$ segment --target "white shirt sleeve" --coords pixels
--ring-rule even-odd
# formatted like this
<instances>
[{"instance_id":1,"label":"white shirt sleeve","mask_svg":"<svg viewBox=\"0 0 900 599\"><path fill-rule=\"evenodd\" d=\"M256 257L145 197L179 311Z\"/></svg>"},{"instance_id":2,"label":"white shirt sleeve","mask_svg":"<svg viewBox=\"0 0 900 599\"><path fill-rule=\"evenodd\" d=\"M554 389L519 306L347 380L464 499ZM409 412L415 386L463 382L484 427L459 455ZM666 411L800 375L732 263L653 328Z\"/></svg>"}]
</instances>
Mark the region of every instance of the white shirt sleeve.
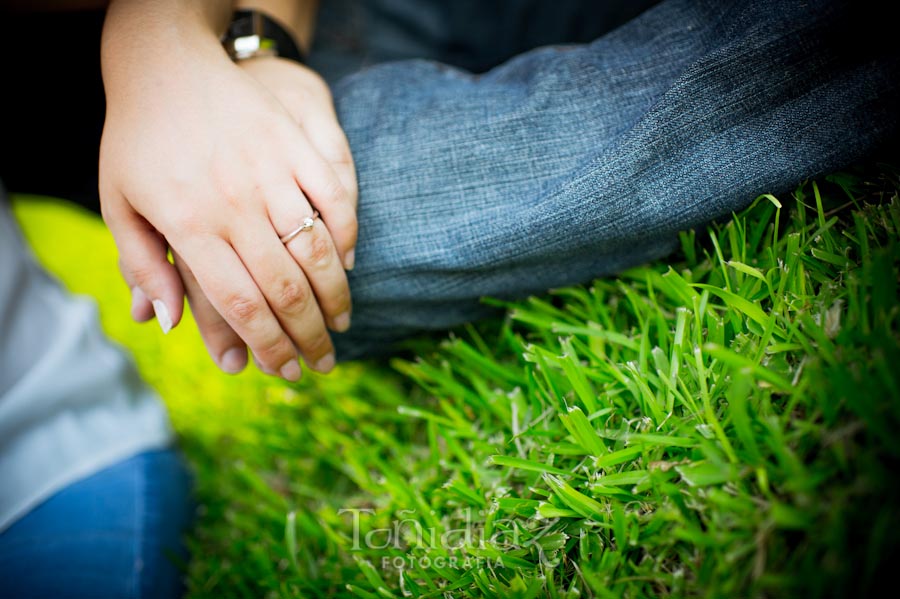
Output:
<instances>
[{"instance_id":1,"label":"white shirt sleeve","mask_svg":"<svg viewBox=\"0 0 900 599\"><path fill-rule=\"evenodd\" d=\"M166 446L172 443L172 434L165 409L156 394L141 381L131 361L103 335L94 301L69 294L36 263L21 237L5 201L0 196L0 532L46 498L67 485L140 452Z\"/></svg>"}]
</instances>

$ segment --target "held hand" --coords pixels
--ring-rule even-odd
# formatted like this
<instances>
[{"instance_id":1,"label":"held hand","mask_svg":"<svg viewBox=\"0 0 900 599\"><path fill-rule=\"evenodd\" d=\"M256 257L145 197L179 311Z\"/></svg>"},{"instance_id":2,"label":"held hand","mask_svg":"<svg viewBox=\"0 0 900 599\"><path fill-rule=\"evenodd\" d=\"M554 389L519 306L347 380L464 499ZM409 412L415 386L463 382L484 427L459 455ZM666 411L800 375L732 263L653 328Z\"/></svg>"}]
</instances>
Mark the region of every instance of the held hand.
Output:
<instances>
[{"instance_id":1,"label":"held hand","mask_svg":"<svg viewBox=\"0 0 900 599\"><path fill-rule=\"evenodd\" d=\"M330 90L324 80L315 72L307 67L288 60L275 57L266 57L242 61L238 65L256 80L275 97L305 132L310 142L324 159L331 165L347 192L353 205L357 206L358 190L356 173L348 141L337 119ZM352 257L347 261L348 269L352 268L353 262Z\"/></svg>"},{"instance_id":2,"label":"held hand","mask_svg":"<svg viewBox=\"0 0 900 599\"><path fill-rule=\"evenodd\" d=\"M305 131L309 140L320 154L329 162L347 191L354 208L357 203L357 180L348 142L337 121L328 87L318 75L309 69L290 61L273 57L248 60L239 63L240 67L252 76L279 100L282 105ZM184 261L176 257L175 265L181 275L195 317L213 354L221 354L240 344L240 339L205 296ZM348 324L349 315L335 322L335 330L344 330ZM344 263L348 269L352 268L354 259L352 248L345 256ZM335 231L331 234L335 240L355 232L351 231ZM225 359L226 365L244 353L231 353ZM326 370L331 367L327 364L323 364Z\"/></svg>"},{"instance_id":3,"label":"held hand","mask_svg":"<svg viewBox=\"0 0 900 599\"><path fill-rule=\"evenodd\" d=\"M122 270L127 282L152 302L161 324L177 324L182 312L182 290L186 288L212 359L228 372L240 371L246 362L245 341L263 370L294 381L299 377L298 350L311 366L328 371L334 363L332 343L325 327L344 331L349 324L350 294L342 265L351 260L356 237L355 184L350 160L338 154L322 155L329 147L307 128L311 117L297 118L245 71L231 63L216 44L170 43L168 49L127 70L103 57L108 106L100 159L102 211L119 247ZM302 224L315 208L322 215L311 228L284 245L279 238ZM145 300L138 295L133 311L137 318L149 316ZM176 265L166 259L167 246L172 249Z\"/></svg>"}]
</instances>

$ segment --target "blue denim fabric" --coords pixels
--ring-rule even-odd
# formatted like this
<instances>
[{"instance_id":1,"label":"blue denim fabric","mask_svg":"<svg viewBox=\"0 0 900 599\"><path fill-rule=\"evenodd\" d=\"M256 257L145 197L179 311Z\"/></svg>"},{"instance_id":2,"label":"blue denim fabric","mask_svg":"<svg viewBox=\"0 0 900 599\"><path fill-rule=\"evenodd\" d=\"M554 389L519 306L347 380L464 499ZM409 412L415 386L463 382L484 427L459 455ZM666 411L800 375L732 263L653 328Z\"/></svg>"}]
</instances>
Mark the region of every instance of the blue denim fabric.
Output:
<instances>
[{"instance_id":1,"label":"blue denim fabric","mask_svg":"<svg viewBox=\"0 0 900 599\"><path fill-rule=\"evenodd\" d=\"M41 598L88 598L93 599L170 598L180 596L180 575L173 559L185 559L181 538L190 518L189 478L180 458L172 451L155 451L140 454L67 487L40 505L0 535L0 597L20 599Z\"/></svg>"},{"instance_id":2,"label":"blue denim fabric","mask_svg":"<svg viewBox=\"0 0 900 599\"><path fill-rule=\"evenodd\" d=\"M380 64L338 81L333 88L339 117L351 143L360 179L358 264L349 277L354 304L353 328L335 339L339 360L384 353L393 341L418 331L444 328L485 315L487 310L477 299L484 295L513 298L605 275L666 254L673 248L677 232L738 211L763 192L783 192L806 178L847 165L897 135L898 50L878 42L884 15L855 14L847 3L826 0L712 1L668 0L589 45L537 48L479 76L425 60Z\"/></svg>"},{"instance_id":3,"label":"blue denim fabric","mask_svg":"<svg viewBox=\"0 0 900 599\"><path fill-rule=\"evenodd\" d=\"M637 16L659 0L457 0L331 0L321 3L313 48L308 58L309 64L331 82L376 63L409 59L428 59L448 64L474 72L484 72L519 54L540 46L563 43L588 43Z\"/></svg>"}]
</instances>

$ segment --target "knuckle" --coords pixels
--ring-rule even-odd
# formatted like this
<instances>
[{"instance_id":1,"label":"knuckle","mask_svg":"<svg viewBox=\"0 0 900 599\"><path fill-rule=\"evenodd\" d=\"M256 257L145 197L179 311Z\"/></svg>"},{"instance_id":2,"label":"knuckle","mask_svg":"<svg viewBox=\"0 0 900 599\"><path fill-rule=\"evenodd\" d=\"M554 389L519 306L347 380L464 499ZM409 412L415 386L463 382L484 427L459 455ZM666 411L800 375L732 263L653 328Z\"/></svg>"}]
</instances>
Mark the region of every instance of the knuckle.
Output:
<instances>
[{"instance_id":1,"label":"knuckle","mask_svg":"<svg viewBox=\"0 0 900 599\"><path fill-rule=\"evenodd\" d=\"M135 284L142 287L156 279L156 273L154 269L145 265L131 265L127 269L128 274ZM126 268L122 270L125 272Z\"/></svg>"},{"instance_id":2,"label":"knuckle","mask_svg":"<svg viewBox=\"0 0 900 599\"><path fill-rule=\"evenodd\" d=\"M235 179L233 172L224 172L225 166L217 166L216 169L220 172L215 172L211 178L212 186L212 196L220 200L223 205L229 209L238 211L242 209L245 203L247 192ZM244 161L245 166L250 170L254 167L250 164L251 158L247 157ZM252 195L258 192L258 187L254 187L248 195Z\"/></svg>"},{"instance_id":3,"label":"knuckle","mask_svg":"<svg viewBox=\"0 0 900 599\"><path fill-rule=\"evenodd\" d=\"M236 295L228 298L225 303L225 315L227 320L239 322L249 322L256 318L262 308L259 303L243 295Z\"/></svg>"},{"instance_id":4,"label":"knuckle","mask_svg":"<svg viewBox=\"0 0 900 599\"><path fill-rule=\"evenodd\" d=\"M332 293L330 300L331 305L334 306L332 311L334 316L351 309L351 293L345 281L336 291Z\"/></svg>"},{"instance_id":5,"label":"knuckle","mask_svg":"<svg viewBox=\"0 0 900 599\"><path fill-rule=\"evenodd\" d=\"M287 336L282 334L261 344L256 354L265 362L269 362L273 366L277 368L281 366L286 361L291 359L295 356L295 352L293 344Z\"/></svg>"},{"instance_id":6,"label":"knuckle","mask_svg":"<svg viewBox=\"0 0 900 599\"><path fill-rule=\"evenodd\" d=\"M346 142L342 141L337 144L335 151L335 162L336 162L342 165L349 166L354 165L353 157Z\"/></svg>"},{"instance_id":7,"label":"knuckle","mask_svg":"<svg viewBox=\"0 0 900 599\"><path fill-rule=\"evenodd\" d=\"M339 139L333 139L323 145L322 152L324 158L330 162L338 165L345 166L353 165L353 161L352 156L345 140Z\"/></svg>"},{"instance_id":8,"label":"knuckle","mask_svg":"<svg viewBox=\"0 0 900 599\"><path fill-rule=\"evenodd\" d=\"M332 254L332 245L330 239L317 232L310 240L308 250L308 258L311 263L319 265L323 265L328 262Z\"/></svg>"},{"instance_id":9,"label":"knuckle","mask_svg":"<svg viewBox=\"0 0 900 599\"><path fill-rule=\"evenodd\" d=\"M343 186L337 178L329 176L325 182L323 182L321 193L321 200L329 204L341 203L346 197L346 191Z\"/></svg>"},{"instance_id":10,"label":"knuckle","mask_svg":"<svg viewBox=\"0 0 900 599\"><path fill-rule=\"evenodd\" d=\"M316 359L322 357L331 351L332 351L332 345L330 337L326 333L322 333L304 344L304 355L312 359Z\"/></svg>"},{"instance_id":11,"label":"knuckle","mask_svg":"<svg viewBox=\"0 0 900 599\"><path fill-rule=\"evenodd\" d=\"M172 223L172 227L183 236L195 236L206 232L208 218L203 218L199 213L192 210L184 210L180 214L172 215L177 218L176 222Z\"/></svg>"},{"instance_id":12,"label":"knuckle","mask_svg":"<svg viewBox=\"0 0 900 599\"><path fill-rule=\"evenodd\" d=\"M294 312L306 305L311 295L308 287L296 281L286 280L281 284L278 292L274 300L276 310L283 312Z\"/></svg>"},{"instance_id":13,"label":"knuckle","mask_svg":"<svg viewBox=\"0 0 900 599\"><path fill-rule=\"evenodd\" d=\"M242 342L240 338L226 322L222 320L214 310L195 310L194 315L198 327L208 347L218 354L226 349L234 346Z\"/></svg>"},{"instance_id":14,"label":"knuckle","mask_svg":"<svg viewBox=\"0 0 900 599\"><path fill-rule=\"evenodd\" d=\"M162 212L159 216L159 230L172 239L177 241L189 239L195 239L200 236L213 233L209 216L204 216L201 210L197 209L190 205L173 206L173 207Z\"/></svg>"}]
</instances>

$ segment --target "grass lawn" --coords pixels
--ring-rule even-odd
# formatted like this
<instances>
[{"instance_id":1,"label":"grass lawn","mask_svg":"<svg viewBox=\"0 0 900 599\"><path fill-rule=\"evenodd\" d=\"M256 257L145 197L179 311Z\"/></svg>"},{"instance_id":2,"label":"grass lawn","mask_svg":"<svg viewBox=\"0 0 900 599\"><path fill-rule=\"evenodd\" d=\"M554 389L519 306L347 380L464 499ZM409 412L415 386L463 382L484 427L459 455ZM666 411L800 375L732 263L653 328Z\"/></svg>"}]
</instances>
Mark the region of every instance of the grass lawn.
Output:
<instances>
[{"instance_id":1,"label":"grass lawn","mask_svg":"<svg viewBox=\"0 0 900 599\"><path fill-rule=\"evenodd\" d=\"M291 386L250 371L232 378L215 370L189 318L165 338L154 324L136 325L128 319L129 294L116 272L114 245L99 220L52 202L20 197L15 208L41 259L75 291L97 296L108 333L132 351L143 373L167 401L183 450L196 471L197 524L188 541L193 555L186 572L190 597L448 597L837 596L874 594L879 579L891 580L900 546L900 317L900 183L896 169L884 166L801 184L793 195L764 196L730 222L683 234L678 255L622 274L505 306L504 315L443 337L414 342L414 356L383 363L344 364L328 377L310 374Z\"/></svg>"}]
</instances>

